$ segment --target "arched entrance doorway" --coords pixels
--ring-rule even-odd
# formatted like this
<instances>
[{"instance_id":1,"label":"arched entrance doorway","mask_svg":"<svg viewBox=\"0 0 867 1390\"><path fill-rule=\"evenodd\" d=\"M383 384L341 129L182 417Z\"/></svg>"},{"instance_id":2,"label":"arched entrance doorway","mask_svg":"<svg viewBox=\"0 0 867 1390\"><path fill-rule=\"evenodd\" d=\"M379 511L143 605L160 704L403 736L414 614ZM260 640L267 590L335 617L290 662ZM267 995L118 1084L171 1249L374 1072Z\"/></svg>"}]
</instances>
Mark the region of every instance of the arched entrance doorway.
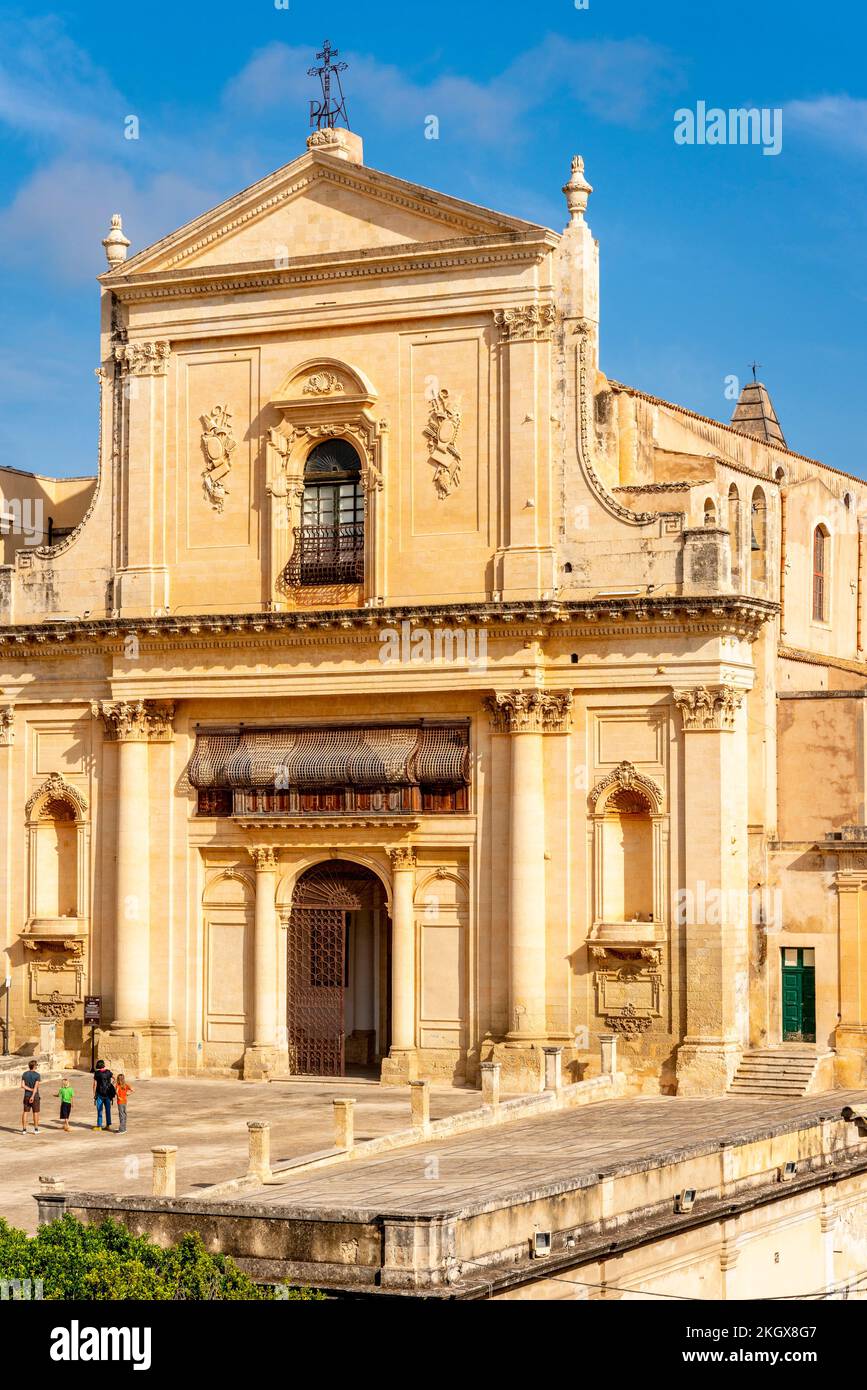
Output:
<instances>
[{"instance_id":1,"label":"arched entrance doorway","mask_svg":"<svg viewBox=\"0 0 867 1390\"><path fill-rule=\"evenodd\" d=\"M299 877L293 892L287 935L287 1026L290 1070L295 1074L344 1075L347 1069L373 1067L388 1050L390 1010L390 928L383 885L371 871L350 861L331 860L308 869Z\"/></svg>"}]
</instances>

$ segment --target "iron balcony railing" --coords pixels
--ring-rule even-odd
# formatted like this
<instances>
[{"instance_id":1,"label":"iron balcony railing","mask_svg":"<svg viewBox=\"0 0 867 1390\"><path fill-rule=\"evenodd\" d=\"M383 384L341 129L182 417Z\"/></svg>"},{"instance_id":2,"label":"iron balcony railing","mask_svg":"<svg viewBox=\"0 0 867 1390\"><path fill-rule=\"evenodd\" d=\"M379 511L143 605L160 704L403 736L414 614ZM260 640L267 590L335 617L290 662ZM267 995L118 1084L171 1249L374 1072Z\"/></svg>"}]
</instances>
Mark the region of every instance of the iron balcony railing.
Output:
<instances>
[{"instance_id":1,"label":"iron balcony railing","mask_svg":"<svg viewBox=\"0 0 867 1390\"><path fill-rule=\"evenodd\" d=\"M362 521L331 526L301 526L294 529L294 551L287 567L289 582L295 585L354 584L362 582L364 575L364 523Z\"/></svg>"}]
</instances>

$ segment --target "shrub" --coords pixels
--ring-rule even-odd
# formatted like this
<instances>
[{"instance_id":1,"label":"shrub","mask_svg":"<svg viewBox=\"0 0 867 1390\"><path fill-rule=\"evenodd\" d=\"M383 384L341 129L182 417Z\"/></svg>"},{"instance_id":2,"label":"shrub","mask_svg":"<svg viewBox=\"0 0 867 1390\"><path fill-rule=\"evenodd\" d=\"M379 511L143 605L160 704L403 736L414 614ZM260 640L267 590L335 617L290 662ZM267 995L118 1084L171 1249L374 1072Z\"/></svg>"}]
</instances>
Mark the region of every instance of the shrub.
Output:
<instances>
[{"instance_id":1,"label":"shrub","mask_svg":"<svg viewBox=\"0 0 867 1390\"><path fill-rule=\"evenodd\" d=\"M40 1228L34 1238L0 1220L0 1280L42 1280L44 1299L89 1301L98 1300L236 1300L256 1301L273 1299L318 1300L324 1295L308 1289L278 1289L257 1285L227 1256L207 1252L199 1234L188 1234L166 1250L144 1237L132 1235L123 1225L109 1218L98 1225L85 1225L69 1214Z\"/></svg>"}]
</instances>

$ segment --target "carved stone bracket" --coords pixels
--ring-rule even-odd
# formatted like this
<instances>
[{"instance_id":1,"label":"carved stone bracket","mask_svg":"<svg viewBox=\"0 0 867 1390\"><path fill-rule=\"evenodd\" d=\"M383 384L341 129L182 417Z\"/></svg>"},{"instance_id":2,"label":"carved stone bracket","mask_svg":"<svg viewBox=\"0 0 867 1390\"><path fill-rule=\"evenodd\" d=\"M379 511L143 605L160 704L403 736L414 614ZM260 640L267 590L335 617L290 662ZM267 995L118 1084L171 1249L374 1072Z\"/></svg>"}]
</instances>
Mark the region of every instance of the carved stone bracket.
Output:
<instances>
[{"instance_id":1,"label":"carved stone bracket","mask_svg":"<svg viewBox=\"0 0 867 1390\"><path fill-rule=\"evenodd\" d=\"M498 692L484 699L494 731L504 733L537 732L567 732L569 727L569 715L573 702L572 691L547 691L534 689Z\"/></svg>"},{"instance_id":2,"label":"carved stone bracket","mask_svg":"<svg viewBox=\"0 0 867 1390\"><path fill-rule=\"evenodd\" d=\"M614 790L638 791L648 803L653 812L658 813L662 810L663 796L661 789L654 781L638 771L631 762L624 760L611 772L598 782L588 795L594 810L601 799L602 806Z\"/></svg>"},{"instance_id":3,"label":"carved stone bracket","mask_svg":"<svg viewBox=\"0 0 867 1390\"><path fill-rule=\"evenodd\" d=\"M91 701L92 717L101 719L106 740L121 742L170 742L173 735L172 722L175 707L173 702L140 699L136 701L123 701L113 702Z\"/></svg>"},{"instance_id":4,"label":"carved stone bracket","mask_svg":"<svg viewBox=\"0 0 867 1390\"><path fill-rule=\"evenodd\" d=\"M555 306L550 303L532 303L494 311L495 323L503 340L508 342L521 341L537 341L550 339L556 316Z\"/></svg>"},{"instance_id":5,"label":"carved stone bracket","mask_svg":"<svg viewBox=\"0 0 867 1390\"><path fill-rule=\"evenodd\" d=\"M681 712L684 732L733 730L735 726L735 716L743 701L744 691L728 684L716 686L700 686L673 692L673 698Z\"/></svg>"},{"instance_id":6,"label":"carved stone bracket","mask_svg":"<svg viewBox=\"0 0 867 1390\"><path fill-rule=\"evenodd\" d=\"M171 353L170 342L165 340L142 342L128 342L114 345L114 356L119 370L123 375L144 376L166 375Z\"/></svg>"}]
</instances>

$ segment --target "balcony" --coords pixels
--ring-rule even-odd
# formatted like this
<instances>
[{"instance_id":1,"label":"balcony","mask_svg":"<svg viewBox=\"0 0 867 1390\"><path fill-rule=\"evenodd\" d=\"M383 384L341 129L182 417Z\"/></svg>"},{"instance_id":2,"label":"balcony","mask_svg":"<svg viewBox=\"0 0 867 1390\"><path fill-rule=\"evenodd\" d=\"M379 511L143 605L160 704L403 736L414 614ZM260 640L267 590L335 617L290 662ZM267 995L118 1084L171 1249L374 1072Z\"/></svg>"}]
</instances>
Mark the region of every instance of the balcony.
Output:
<instances>
[{"instance_id":1,"label":"balcony","mask_svg":"<svg viewBox=\"0 0 867 1390\"><path fill-rule=\"evenodd\" d=\"M344 585L362 583L364 576L364 521L329 526L305 525L294 529L295 546L286 571L288 582L294 586Z\"/></svg>"}]
</instances>

